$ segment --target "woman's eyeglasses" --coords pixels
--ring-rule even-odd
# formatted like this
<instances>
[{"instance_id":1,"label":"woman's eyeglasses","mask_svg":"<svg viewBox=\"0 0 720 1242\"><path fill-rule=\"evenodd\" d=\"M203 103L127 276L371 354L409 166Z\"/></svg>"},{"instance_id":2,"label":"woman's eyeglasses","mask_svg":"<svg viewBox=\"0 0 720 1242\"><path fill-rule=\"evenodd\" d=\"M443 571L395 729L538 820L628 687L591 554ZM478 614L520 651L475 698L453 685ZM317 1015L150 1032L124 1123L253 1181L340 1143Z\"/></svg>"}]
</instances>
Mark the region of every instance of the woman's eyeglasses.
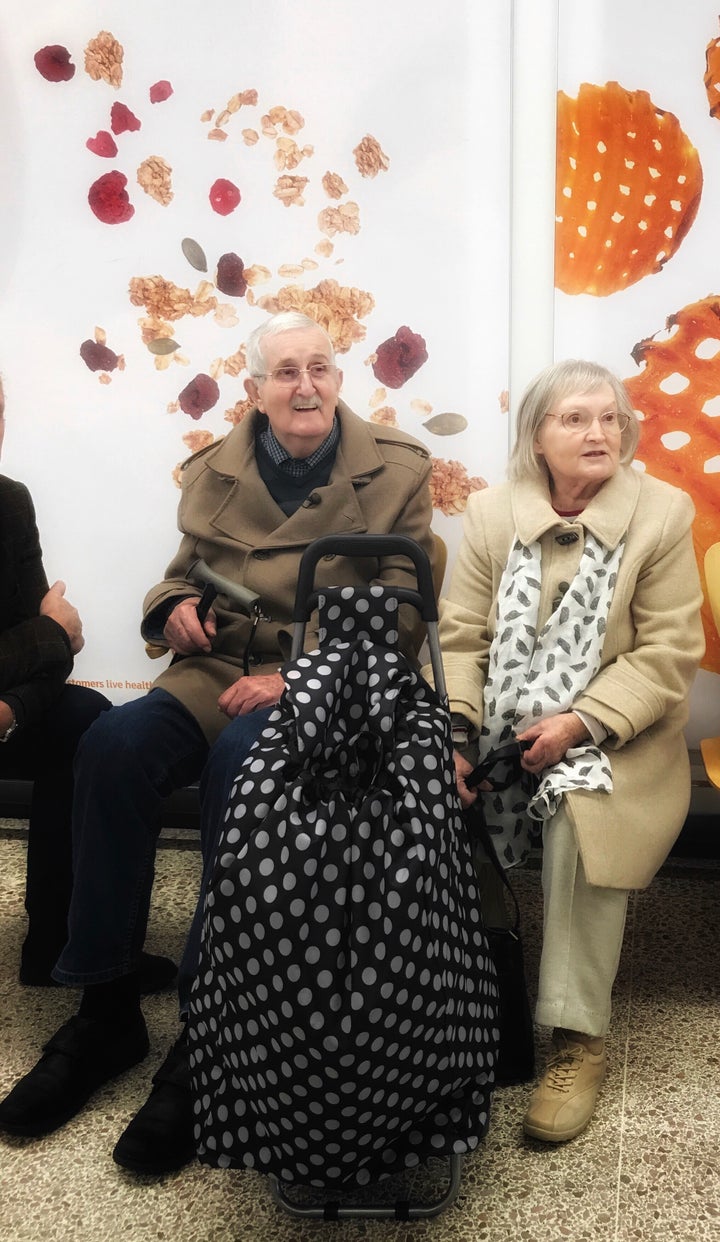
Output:
<instances>
[{"instance_id":1,"label":"woman's eyeglasses","mask_svg":"<svg viewBox=\"0 0 720 1242\"><path fill-rule=\"evenodd\" d=\"M623 432L627 427L630 420L628 414L611 411L607 411L600 415L595 415L586 410L573 410L558 414L547 414L546 417L558 418L565 429L571 432L585 432L597 420L604 432Z\"/></svg>"}]
</instances>

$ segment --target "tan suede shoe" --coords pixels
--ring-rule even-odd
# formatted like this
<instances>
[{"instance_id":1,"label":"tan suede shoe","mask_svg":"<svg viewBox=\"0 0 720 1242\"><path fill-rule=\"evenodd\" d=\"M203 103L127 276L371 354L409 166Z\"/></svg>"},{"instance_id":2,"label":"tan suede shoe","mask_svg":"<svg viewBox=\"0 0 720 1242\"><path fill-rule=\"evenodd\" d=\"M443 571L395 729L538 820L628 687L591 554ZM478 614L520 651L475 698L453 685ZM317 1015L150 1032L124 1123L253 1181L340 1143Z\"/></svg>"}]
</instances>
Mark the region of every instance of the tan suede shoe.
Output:
<instances>
[{"instance_id":1,"label":"tan suede shoe","mask_svg":"<svg viewBox=\"0 0 720 1242\"><path fill-rule=\"evenodd\" d=\"M523 1122L525 1134L533 1138L548 1142L563 1142L574 1138L586 1128L593 1114L598 1094L606 1072L605 1038L591 1036L577 1032L558 1029L553 1032L554 1053L551 1057L544 1075L533 1093Z\"/></svg>"}]
</instances>

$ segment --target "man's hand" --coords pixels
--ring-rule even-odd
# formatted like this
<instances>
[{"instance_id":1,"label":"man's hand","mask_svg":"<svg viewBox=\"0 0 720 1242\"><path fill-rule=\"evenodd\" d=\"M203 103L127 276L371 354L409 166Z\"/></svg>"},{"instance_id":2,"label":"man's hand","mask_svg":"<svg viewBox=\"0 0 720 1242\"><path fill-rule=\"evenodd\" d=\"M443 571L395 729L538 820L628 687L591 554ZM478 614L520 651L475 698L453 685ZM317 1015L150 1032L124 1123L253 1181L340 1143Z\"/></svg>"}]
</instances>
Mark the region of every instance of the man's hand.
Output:
<instances>
[{"instance_id":1,"label":"man's hand","mask_svg":"<svg viewBox=\"0 0 720 1242\"><path fill-rule=\"evenodd\" d=\"M164 627L163 636L169 648L176 654L187 655L199 652L209 653L212 649L212 642L217 632L216 618L213 608L209 610L204 623L199 622L197 615L197 607L200 601L199 597L180 601L171 612Z\"/></svg>"},{"instance_id":2,"label":"man's hand","mask_svg":"<svg viewBox=\"0 0 720 1242\"><path fill-rule=\"evenodd\" d=\"M284 677L279 673L273 674L242 677L225 690L218 700L218 709L232 719L240 715L250 714L254 710L271 706L278 702L285 688Z\"/></svg>"},{"instance_id":3,"label":"man's hand","mask_svg":"<svg viewBox=\"0 0 720 1242\"><path fill-rule=\"evenodd\" d=\"M50 617L65 630L69 641L72 654L77 655L84 645L84 639L82 633L82 623L76 608L63 598L67 585L59 579L51 587L41 601L39 611L41 615L45 615Z\"/></svg>"},{"instance_id":4,"label":"man's hand","mask_svg":"<svg viewBox=\"0 0 720 1242\"><path fill-rule=\"evenodd\" d=\"M580 718L573 712L567 712L543 719L516 737L521 741L532 741L533 745L521 755L521 766L530 773L537 775L546 768L562 760L568 750L590 740L590 734Z\"/></svg>"}]
</instances>

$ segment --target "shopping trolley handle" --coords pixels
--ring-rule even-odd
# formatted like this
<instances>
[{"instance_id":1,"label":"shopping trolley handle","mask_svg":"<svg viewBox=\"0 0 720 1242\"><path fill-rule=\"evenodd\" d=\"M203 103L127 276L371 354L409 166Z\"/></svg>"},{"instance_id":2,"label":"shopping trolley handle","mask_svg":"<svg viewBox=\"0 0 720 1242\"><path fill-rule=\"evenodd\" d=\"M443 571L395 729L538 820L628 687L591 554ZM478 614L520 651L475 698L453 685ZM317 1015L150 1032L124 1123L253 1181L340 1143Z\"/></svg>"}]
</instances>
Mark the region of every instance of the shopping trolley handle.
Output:
<instances>
[{"instance_id":1,"label":"shopping trolley handle","mask_svg":"<svg viewBox=\"0 0 720 1242\"><path fill-rule=\"evenodd\" d=\"M418 590L417 608L424 622L437 622L438 614L431 565L427 553L416 541L406 536L389 534L324 535L312 542L304 551L301 558L298 576L293 621L297 623L307 620L307 605L314 590L314 578L316 565L324 556L339 555L354 558L370 557L382 558L394 555L403 555L411 559L415 567Z\"/></svg>"}]
</instances>

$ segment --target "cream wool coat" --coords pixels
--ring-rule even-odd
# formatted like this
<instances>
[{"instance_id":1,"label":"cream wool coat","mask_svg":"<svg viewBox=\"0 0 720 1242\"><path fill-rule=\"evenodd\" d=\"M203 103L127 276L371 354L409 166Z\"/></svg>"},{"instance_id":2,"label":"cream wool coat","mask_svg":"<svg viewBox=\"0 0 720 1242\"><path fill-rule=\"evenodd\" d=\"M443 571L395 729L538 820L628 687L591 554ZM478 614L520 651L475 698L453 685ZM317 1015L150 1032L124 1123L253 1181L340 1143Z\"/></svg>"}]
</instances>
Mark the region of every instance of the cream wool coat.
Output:
<instances>
[{"instance_id":1,"label":"cream wool coat","mask_svg":"<svg viewBox=\"0 0 720 1242\"><path fill-rule=\"evenodd\" d=\"M575 832L587 879L594 886L629 889L646 887L667 855L682 826L689 807L690 771L683 730L688 714L688 692L705 647L699 612L702 596L691 536L694 507L685 492L622 465L575 521L560 519L552 509L547 485L541 480L502 485L471 495L466 511L464 533L447 597L441 604L440 634L451 709L481 726L485 670L496 623L496 595L515 531L526 545L541 540L542 578L539 623L543 625L574 577L588 530L609 549L628 535L609 614L601 668L574 705L597 718L611 734L602 747L610 757L614 786L612 795L578 790L565 794L565 804ZM581 537L574 543L558 544L557 535L573 530Z\"/></svg>"},{"instance_id":2,"label":"cream wool coat","mask_svg":"<svg viewBox=\"0 0 720 1242\"><path fill-rule=\"evenodd\" d=\"M321 534L396 533L416 540L433 560L432 509L428 483L432 466L427 448L402 431L361 420L340 400L337 409L342 434L328 485L317 489L289 519L272 498L256 467L254 444L257 411L253 411L223 439L191 457L183 466L178 522L183 538L163 581L149 591L144 602L143 636L151 642L157 641L152 624L152 611L174 597L200 596L200 588L186 578L193 562L200 557L217 573L257 593L270 620L260 622L252 648L252 674L274 672L289 657L292 634L291 623L301 552ZM194 715L211 743L229 721L217 709L218 696L243 674L243 659L251 622L219 596L214 605L219 631L211 653L178 658L153 682L178 698ZM403 556L359 561L333 555L322 559L316 567L315 586L365 586L370 581L415 588L417 582L411 563ZM400 643L408 651L418 636L415 611L401 609ZM317 647L317 627L310 621L306 630L306 649Z\"/></svg>"}]
</instances>

